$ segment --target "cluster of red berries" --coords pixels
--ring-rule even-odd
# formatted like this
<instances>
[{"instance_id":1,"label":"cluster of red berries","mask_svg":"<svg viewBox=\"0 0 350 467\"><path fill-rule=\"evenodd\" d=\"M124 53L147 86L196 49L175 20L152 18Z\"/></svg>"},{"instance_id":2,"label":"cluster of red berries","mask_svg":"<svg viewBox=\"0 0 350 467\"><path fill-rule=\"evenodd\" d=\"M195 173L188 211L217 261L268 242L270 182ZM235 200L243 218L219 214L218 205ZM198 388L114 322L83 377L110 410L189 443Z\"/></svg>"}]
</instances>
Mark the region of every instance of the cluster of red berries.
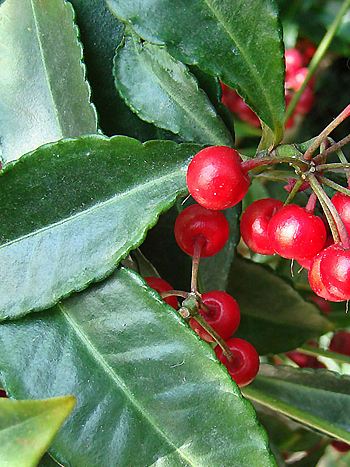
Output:
<instances>
[{"instance_id":1,"label":"cluster of red berries","mask_svg":"<svg viewBox=\"0 0 350 467\"><path fill-rule=\"evenodd\" d=\"M299 90L305 79L308 71L307 66L315 50L314 46L309 44L308 47L300 46L300 48L292 48L285 51L285 64L286 68L285 85L285 95L286 105L288 106L295 92ZM222 92L222 102L228 109L239 117L243 121L255 127L259 128L261 124L258 117L238 94L232 89L221 82ZM313 80L311 80L306 87L297 105L293 114L286 123L287 128L293 127L295 123L295 118L299 115L304 115L310 112L314 101Z\"/></svg>"}]
</instances>

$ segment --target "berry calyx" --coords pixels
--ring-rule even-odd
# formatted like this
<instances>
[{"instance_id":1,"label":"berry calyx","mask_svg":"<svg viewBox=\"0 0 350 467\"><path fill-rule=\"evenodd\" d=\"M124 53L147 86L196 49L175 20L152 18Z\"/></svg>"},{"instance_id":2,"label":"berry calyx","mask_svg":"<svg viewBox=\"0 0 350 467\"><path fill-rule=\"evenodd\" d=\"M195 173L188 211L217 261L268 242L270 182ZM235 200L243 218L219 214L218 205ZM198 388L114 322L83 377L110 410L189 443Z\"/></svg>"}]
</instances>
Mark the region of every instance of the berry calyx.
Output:
<instances>
[{"instance_id":1,"label":"berry calyx","mask_svg":"<svg viewBox=\"0 0 350 467\"><path fill-rule=\"evenodd\" d=\"M335 333L330 343L329 348L331 351L339 353L345 355L350 356L350 332L342 331L338 331L340 332Z\"/></svg>"},{"instance_id":2,"label":"berry calyx","mask_svg":"<svg viewBox=\"0 0 350 467\"><path fill-rule=\"evenodd\" d=\"M239 306L235 299L230 295L223 291L210 291L212 292L204 293L201 297L206 309L200 308L199 312L206 321L221 338L227 339L233 335L238 328L240 321L240 311ZM193 317L189 322L192 329L204 340L208 342L214 342L214 340Z\"/></svg>"},{"instance_id":3,"label":"berry calyx","mask_svg":"<svg viewBox=\"0 0 350 467\"><path fill-rule=\"evenodd\" d=\"M196 242L202 242L202 247L200 256L205 257L212 256L219 252L225 245L229 237L229 225L227 219L221 212L209 210L199 205L191 205L183 210L178 216L175 223L174 230L176 242L183 251L193 257Z\"/></svg>"},{"instance_id":4,"label":"berry calyx","mask_svg":"<svg viewBox=\"0 0 350 467\"><path fill-rule=\"evenodd\" d=\"M326 229L322 219L314 215L298 205L291 204L285 206L278 211L271 219L268 226L268 234L272 247L276 253L285 258L293 259L304 258L313 258L324 246L326 241L327 235Z\"/></svg>"},{"instance_id":5,"label":"berry calyx","mask_svg":"<svg viewBox=\"0 0 350 467\"><path fill-rule=\"evenodd\" d=\"M213 146L204 149L195 155L188 167L187 176L187 183L188 189L193 198L202 206L211 210L222 210L233 206L239 203L243 198L247 192L250 184L250 179L246 172L242 169L241 164L242 160L237 151L231 148L224 146Z\"/></svg>"},{"instance_id":6,"label":"berry calyx","mask_svg":"<svg viewBox=\"0 0 350 467\"><path fill-rule=\"evenodd\" d=\"M218 358L226 367L229 373L238 386L242 387L247 385L253 381L259 370L259 356L255 348L248 342L239 338L232 338L226 341L226 343L232 354L231 361L225 356L221 347L217 346L215 348L215 352Z\"/></svg>"},{"instance_id":7,"label":"berry calyx","mask_svg":"<svg viewBox=\"0 0 350 467\"><path fill-rule=\"evenodd\" d=\"M159 293L166 292L170 290L173 290L173 288L168 282L161 278L148 276L144 278L148 285ZM162 299L165 302L176 310L178 309L178 302L175 296L170 296Z\"/></svg>"},{"instance_id":8,"label":"berry calyx","mask_svg":"<svg viewBox=\"0 0 350 467\"><path fill-rule=\"evenodd\" d=\"M332 202L337 210L342 221L348 233L350 234L350 196L346 195L342 193L338 192L332 198Z\"/></svg>"},{"instance_id":9,"label":"berry calyx","mask_svg":"<svg viewBox=\"0 0 350 467\"><path fill-rule=\"evenodd\" d=\"M266 255L270 255L274 254L274 250L271 245L268 235L268 225L272 217L277 211L283 207L283 203L281 201L270 198L258 200L247 207L242 216L240 227L242 238L249 248L254 252Z\"/></svg>"}]
</instances>

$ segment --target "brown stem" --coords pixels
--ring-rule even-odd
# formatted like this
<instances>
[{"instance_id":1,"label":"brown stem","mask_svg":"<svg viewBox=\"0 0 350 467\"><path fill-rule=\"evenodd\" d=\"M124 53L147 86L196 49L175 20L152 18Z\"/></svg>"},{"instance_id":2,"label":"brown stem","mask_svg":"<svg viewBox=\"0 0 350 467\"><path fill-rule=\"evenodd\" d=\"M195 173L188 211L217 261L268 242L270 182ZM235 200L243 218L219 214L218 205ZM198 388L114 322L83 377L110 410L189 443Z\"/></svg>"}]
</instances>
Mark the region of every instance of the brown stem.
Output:
<instances>
[{"instance_id":1,"label":"brown stem","mask_svg":"<svg viewBox=\"0 0 350 467\"><path fill-rule=\"evenodd\" d=\"M168 290L170 291L161 292L160 295L163 298L165 298L173 296L181 297L186 299L188 296L188 292L176 290Z\"/></svg>"},{"instance_id":2,"label":"brown stem","mask_svg":"<svg viewBox=\"0 0 350 467\"><path fill-rule=\"evenodd\" d=\"M191 292L197 293L198 291L197 283L198 281L198 273L199 265L201 254L202 249L205 243L205 238L202 236L200 236L196 238L194 245L194 251L192 259L192 264L191 285Z\"/></svg>"},{"instance_id":3,"label":"brown stem","mask_svg":"<svg viewBox=\"0 0 350 467\"><path fill-rule=\"evenodd\" d=\"M325 158L327 158L329 154L339 151L342 147L350 142L350 134L348 135L338 142L333 144L318 155L313 159L316 164L321 161Z\"/></svg>"},{"instance_id":4,"label":"brown stem","mask_svg":"<svg viewBox=\"0 0 350 467\"><path fill-rule=\"evenodd\" d=\"M304 161L295 157L286 157L263 156L259 157L242 162L241 165L243 171L247 172L265 165L271 165L281 163L288 163L293 166L299 168L306 169L307 165Z\"/></svg>"},{"instance_id":5,"label":"brown stem","mask_svg":"<svg viewBox=\"0 0 350 467\"><path fill-rule=\"evenodd\" d=\"M322 131L316 138L315 138L313 142L307 150L304 155L304 160L308 161L312 159L313 154L316 150L332 131L350 115L350 104Z\"/></svg>"}]
</instances>

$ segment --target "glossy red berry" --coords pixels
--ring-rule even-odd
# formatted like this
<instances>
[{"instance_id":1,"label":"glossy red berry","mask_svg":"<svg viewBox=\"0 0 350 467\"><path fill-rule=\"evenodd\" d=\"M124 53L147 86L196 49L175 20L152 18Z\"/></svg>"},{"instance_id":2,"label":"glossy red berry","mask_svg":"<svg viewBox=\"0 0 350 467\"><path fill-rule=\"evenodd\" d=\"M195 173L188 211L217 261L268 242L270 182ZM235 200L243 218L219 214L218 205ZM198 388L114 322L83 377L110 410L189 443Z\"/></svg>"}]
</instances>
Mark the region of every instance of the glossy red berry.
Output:
<instances>
[{"instance_id":1,"label":"glossy red berry","mask_svg":"<svg viewBox=\"0 0 350 467\"><path fill-rule=\"evenodd\" d=\"M158 293L165 292L170 291L168 290L173 290L173 288L168 282L161 278L155 277L150 277L152 276L148 277L145 277L144 279L150 287L157 291ZM178 309L178 304L177 300L175 296L171 296L163 299L165 302L176 310Z\"/></svg>"},{"instance_id":2,"label":"glossy red berry","mask_svg":"<svg viewBox=\"0 0 350 467\"><path fill-rule=\"evenodd\" d=\"M257 374L259 369L259 357L257 352L253 346L248 342L239 338L230 338L226 343L232 354L232 359L228 360L219 346L215 346L215 352L218 358L226 367L233 380L241 387L245 386L252 382Z\"/></svg>"},{"instance_id":3,"label":"glossy red berry","mask_svg":"<svg viewBox=\"0 0 350 467\"><path fill-rule=\"evenodd\" d=\"M310 356L307 355L300 352L295 351L291 351L286 354L290 359L300 367L303 368L312 368L316 369L321 368L326 368L326 367L322 362L318 361L316 357Z\"/></svg>"},{"instance_id":4,"label":"glossy red berry","mask_svg":"<svg viewBox=\"0 0 350 467\"><path fill-rule=\"evenodd\" d=\"M240 321L240 311L239 306L235 299L230 295L223 291L211 291L202 295L202 300L207 310L201 309L199 311L200 313L210 326L224 339L231 337L238 328ZM214 342L214 340L195 319L191 318L189 323L193 330L204 340L208 342Z\"/></svg>"},{"instance_id":5,"label":"glossy red berry","mask_svg":"<svg viewBox=\"0 0 350 467\"><path fill-rule=\"evenodd\" d=\"M304 114L304 115L310 112L314 102L314 94L312 89L308 86L307 86L301 96L297 105L295 109L297 113Z\"/></svg>"},{"instance_id":6,"label":"glossy red berry","mask_svg":"<svg viewBox=\"0 0 350 467\"><path fill-rule=\"evenodd\" d=\"M306 68L301 68L293 75L289 75L286 79L285 85L287 89L291 89L295 91L298 91L304 82L306 77L308 73L308 69ZM314 83L314 80L311 80L308 84L309 87L312 87Z\"/></svg>"},{"instance_id":7,"label":"glossy red berry","mask_svg":"<svg viewBox=\"0 0 350 467\"><path fill-rule=\"evenodd\" d=\"M350 445L344 442L340 441L333 441L331 444L334 449L341 453L344 453L349 451L350 449Z\"/></svg>"},{"instance_id":8,"label":"glossy red berry","mask_svg":"<svg viewBox=\"0 0 350 467\"><path fill-rule=\"evenodd\" d=\"M335 207L338 212L340 217L344 224L344 225L350 235L350 196L338 192L332 197L332 201Z\"/></svg>"},{"instance_id":9,"label":"glossy red berry","mask_svg":"<svg viewBox=\"0 0 350 467\"><path fill-rule=\"evenodd\" d=\"M237 151L231 148L224 146L214 146L203 149L195 155L188 167L187 176L187 185L190 193L195 200L202 206L208 209L215 210L222 210L233 206L239 203L248 191L250 180L248 175L242 168L241 163L242 161Z\"/></svg>"},{"instance_id":10,"label":"glossy red berry","mask_svg":"<svg viewBox=\"0 0 350 467\"><path fill-rule=\"evenodd\" d=\"M303 57L299 50L295 49L296 48L286 49L285 54L285 55L286 76L295 75L298 70L303 67Z\"/></svg>"},{"instance_id":11,"label":"glossy red berry","mask_svg":"<svg viewBox=\"0 0 350 467\"><path fill-rule=\"evenodd\" d=\"M283 203L281 201L271 198L258 200L249 205L243 214L241 220L240 228L242 237L244 241L251 250L257 253L268 255L274 254L274 250L271 246L271 243L268 237L268 225L271 218L277 211L283 207Z\"/></svg>"},{"instance_id":12,"label":"glossy red berry","mask_svg":"<svg viewBox=\"0 0 350 467\"><path fill-rule=\"evenodd\" d=\"M314 257L325 245L327 235L325 226L322 219L308 212L303 208L293 204L282 207L271 219L268 226L268 234L272 247L276 253L285 258L293 259Z\"/></svg>"},{"instance_id":13,"label":"glossy red berry","mask_svg":"<svg viewBox=\"0 0 350 467\"><path fill-rule=\"evenodd\" d=\"M320 270L320 266L323 256L325 249L313 258L310 269L309 268L308 278L311 289L315 292L315 294L324 299L330 301L335 302L339 302L345 300L338 295L338 291L333 289L332 292L327 288L325 284Z\"/></svg>"},{"instance_id":14,"label":"glossy red berry","mask_svg":"<svg viewBox=\"0 0 350 467\"><path fill-rule=\"evenodd\" d=\"M346 300L350 300L350 250L345 248L340 244L334 244L324 250L320 264L320 272L324 283L327 289L332 293ZM332 292L333 289L337 292Z\"/></svg>"},{"instance_id":15,"label":"glossy red berry","mask_svg":"<svg viewBox=\"0 0 350 467\"><path fill-rule=\"evenodd\" d=\"M350 356L350 332L342 331L338 331L340 332L335 333L330 343L329 348L331 351L339 353L345 355Z\"/></svg>"},{"instance_id":16,"label":"glossy red berry","mask_svg":"<svg viewBox=\"0 0 350 467\"><path fill-rule=\"evenodd\" d=\"M227 220L221 212L208 210L199 205L191 205L182 211L178 216L175 223L174 230L176 242L184 252L191 256L194 254L195 243L199 241L203 243L201 254L202 257L212 256L219 252L225 245L229 237L229 225Z\"/></svg>"}]
</instances>

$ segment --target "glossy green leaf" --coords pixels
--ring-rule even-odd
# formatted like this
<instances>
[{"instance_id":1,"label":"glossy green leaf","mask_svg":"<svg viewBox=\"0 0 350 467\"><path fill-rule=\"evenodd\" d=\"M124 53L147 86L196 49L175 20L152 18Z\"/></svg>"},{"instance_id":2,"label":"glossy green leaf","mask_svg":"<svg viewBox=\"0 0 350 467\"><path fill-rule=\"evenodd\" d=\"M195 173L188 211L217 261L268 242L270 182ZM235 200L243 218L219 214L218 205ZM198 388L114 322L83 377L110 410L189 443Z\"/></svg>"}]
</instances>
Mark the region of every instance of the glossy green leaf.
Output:
<instances>
[{"instance_id":1,"label":"glossy green leaf","mask_svg":"<svg viewBox=\"0 0 350 467\"><path fill-rule=\"evenodd\" d=\"M326 318L321 315L316 306L304 300L292 286L292 285L274 273L272 269L238 257L234 262L231 270L228 285L228 292L234 296L240 305L241 313L241 323L237 335L250 341L258 350L260 354L279 353L294 349L312 337L316 337L333 329L332 325Z\"/></svg>"},{"instance_id":2,"label":"glossy green leaf","mask_svg":"<svg viewBox=\"0 0 350 467\"><path fill-rule=\"evenodd\" d=\"M35 467L52 442L56 434L64 422L71 412L75 404L75 399L72 395L45 400L18 400L0 399L0 465L4 467L13 467L17 466L26 467Z\"/></svg>"},{"instance_id":3,"label":"glossy green leaf","mask_svg":"<svg viewBox=\"0 0 350 467\"><path fill-rule=\"evenodd\" d=\"M275 367L268 365L263 365L258 376L252 384L243 390L244 394L251 399L261 404L286 415L306 425L330 436L338 438L350 443L350 424L349 420L350 404L350 378L327 370L297 369L289 367Z\"/></svg>"},{"instance_id":4,"label":"glossy green leaf","mask_svg":"<svg viewBox=\"0 0 350 467\"><path fill-rule=\"evenodd\" d=\"M38 0L7 0L0 8L0 41L1 45L0 58L0 151L3 161L7 162L17 159L23 154L33 150L45 143L52 142L65 137L79 136L83 134L96 133L97 125L95 108L90 104L90 89L85 79L85 68L82 63L82 49L77 37L77 30L74 24L74 18L72 6L63 0L52 0L45 2Z\"/></svg>"},{"instance_id":5,"label":"glossy green leaf","mask_svg":"<svg viewBox=\"0 0 350 467\"><path fill-rule=\"evenodd\" d=\"M166 305L153 290L148 288L137 274L122 268L110 278L59 304L52 311L0 325L0 346L8 351L0 353L0 364L9 393L17 397L47 397L67 391L78 396L77 409L57 437L52 447L53 454L59 461L72 467L165 465L170 466L200 466L249 465L257 467L275 465L267 446L267 439L250 404L244 399L215 356L210 346L200 340L172 309Z\"/></svg>"},{"instance_id":6,"label":"glossy green leaf","mask_svg":"<svg viewBox=\"0 0 350 467\"><path fill-rule=\"evenodd\" d=\"M123 45L117 49L114 65L115 84L128 105L142 119L181 136L184 140L213 145L232 145L232 139L227 129L206 95L199 87L197 81L184 64L174 59L165 48L142 41L136 36L127 35Z\"/></svg>"},{"instance_id":7,"label":"glossy green leaf","mask_svg":"<svg viewBox=\"0 0 350 467\"><path fill-rule=\"evenodd\" d=\"M230 86L237 89L263 121L272 129L276 142L281 139L283 131L284 101L284 79L283 48L277 10L274 1L258 0L179 0L173 3L166 0L148 0L146 4L137 0L106 0L115 16L129 23L142 38L158 45L166 45L170 53L176 58L188 64L194 64L210 74L217 76Z\"/></svg>"},{"instance_id":8,"label":"glossy green leaf","mask_svg":"<svg viewBox=\"0 0 350 467\"><path fill-rule=\"evenodd\" d=\"M170 208L179 193L186 191L185 175L188 159L199 150L195 145L177 145L171 142L153 141L143 145L136 140L121 136L110 139L100 136L87 136L74 140L64 140L54 144L44 146L19 160L0 174L0 201L1 211L0 236L0 319L17 317L30 311L44 309L74 291L83 289L91 282L106 277L129 252L143 241L146 231L155 224L160 213Z\"/></svg>"}]
</instances>

